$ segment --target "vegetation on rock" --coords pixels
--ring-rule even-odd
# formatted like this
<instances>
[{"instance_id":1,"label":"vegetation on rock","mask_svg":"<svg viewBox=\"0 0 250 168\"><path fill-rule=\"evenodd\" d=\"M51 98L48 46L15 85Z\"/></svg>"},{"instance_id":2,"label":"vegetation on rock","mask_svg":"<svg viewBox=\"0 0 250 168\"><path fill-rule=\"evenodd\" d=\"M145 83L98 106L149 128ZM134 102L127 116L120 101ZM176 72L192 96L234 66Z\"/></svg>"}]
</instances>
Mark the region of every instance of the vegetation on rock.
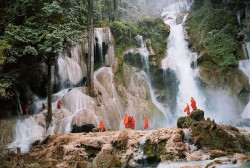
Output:
<instances>
[{"instance_id":1,"label":"vegetation on rock","mask_svg":"<svg viewBox=\"0 0 250 168\"><path fill-rule=\"evenodd\" d=\"M244 135L240 134L237 128L230 126L222 126L218 125L213 121L212 121L208 118L206 121L204 118L204 112L201 110L197 110L193 112L192 112L190 116L182 117L179 118L177 122L177 126L180 128L190 128L191 132L191 139L198 148L206 148L210 150L220 150L229 154L239 152L246 151L244 152L250 151L250 141L249 137L245 137Z\"/></svg>"}]
</instances>

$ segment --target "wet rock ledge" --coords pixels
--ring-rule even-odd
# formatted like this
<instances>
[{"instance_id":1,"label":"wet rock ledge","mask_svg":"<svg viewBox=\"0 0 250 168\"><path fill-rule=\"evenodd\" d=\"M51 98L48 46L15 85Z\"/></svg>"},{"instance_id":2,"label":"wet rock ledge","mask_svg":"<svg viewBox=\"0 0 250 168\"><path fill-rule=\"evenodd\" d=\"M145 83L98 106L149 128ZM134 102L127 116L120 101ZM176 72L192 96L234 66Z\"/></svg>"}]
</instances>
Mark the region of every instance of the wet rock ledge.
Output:
<instances>
[{"instance_id":1,"label":"wet rock ledge","mask_svg":"<svg viewBox=\"0 0 250 168\"><path fill-rule=\"evenodd\" d=\"M21 155L13 155L5 156L0 159L0 165L7 167L10 165L26 165L26 167L31 165L39 167L64 167L81 168L85 167L92 168L133 167L137 167L149 165L156 165L161 162L168 161L192 161L212 159L224 156L228 157L227 161L231 163L244 162L250 160L250 157L246 154L250 152L249 133L246 137L236 128L229 126L220 126L210 119L204 120L204 111L198 110L190 116L178 118L178 127L170 128L166 128L155 130L143 131L126 129L121 131L116 131L67 134L48 136L32 147L29 153Z\"/></svg>"}]
</instances>

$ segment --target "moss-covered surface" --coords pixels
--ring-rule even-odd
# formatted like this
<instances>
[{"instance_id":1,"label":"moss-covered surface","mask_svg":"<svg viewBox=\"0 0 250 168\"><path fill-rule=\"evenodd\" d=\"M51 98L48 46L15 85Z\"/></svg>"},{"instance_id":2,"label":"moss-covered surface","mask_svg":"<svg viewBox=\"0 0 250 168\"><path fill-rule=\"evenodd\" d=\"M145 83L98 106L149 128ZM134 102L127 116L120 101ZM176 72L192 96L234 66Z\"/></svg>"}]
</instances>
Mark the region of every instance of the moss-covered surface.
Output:
<instances>
[{"instance_id":1,"label":"moss-covered surface","mask_svg":"<svg viewBox=\"0 0 250 168\"><path fill-rule=\"evenodd\" d=\"M198 109L194 111L193 111L190 116L190 118L196 121L199 121L204 120L204 111L203 111L199 109Z\"/></svg>"},{"instance_id":2,"label":"moss-covered surface","mask_svg":"<svg viewBox=\"0 0 250 168\"><path fill-rule=\"evenodd\" d=\"M238 129L234 127L230 126L222 126L218 125L213 121L209 119L205 120L204 117L204 112L200 110L198 110L194 112L189 116L179 118L177 122L177 126L180 128L190 128L192 133L191 135L191 139L198 148L205 148L211 150L220 150L221 152L217 153L218 155L222 154L222 155L245 151L245 152L249 152L250 150L250 142L249 137L245 137L244 135L240 134ZM222 152L227 152L225 153Z\"/></svg>"},{"instance_id":3,"label":"moss-covered surface","mask_svg":"<svg viewBox=\"0 0 250 168\"><path fill-rule=\"evenodd\" d=\"M89 166L89 163L87 161L86 162L84 158L79 155L76 155L72 157L68 160L67 160L66 164L67 164L72 167L75 167L84 168Z\"/></svg>"},{"instance_id":4,"label":"moss-covered surface","mask_svg":"<svg viewBox=\"0 0 250 168\"><path fill-rule=\"evenodd\" d=\"M206 59L211 61L215 63L221 67L228 67L237 65L237 61L240 56L242 52L241 50L240 43L238 43L237 36L238 31L237 22L234 12L222 9L206 9L196 11L190 16L187 21L188 30L193 50L194 49L205 54L206 54Z\"/></svg>"},{"instance_id":5,"label":"moss-covered surface","mask_svg":"<svg viewBox=\"0 0 250 168\"><path fill-rule=\"evenodd\" d=\"M185 116L183 117L179 117L177 121L177 124L178 128L189 128L191 125L193 121L189 116Z\"/></svg>"},{"instance_id":6,"label":"moss-covered surface","mask_svg":"<svg viewBox=\"0 0 250 168\"><path fill-rule=\"evenodd\" d=\"M159 163L162 158L163 157L168 160L171 160L171 157L168 158L166 157L167 155L164 149L165 149L165 143L162 142L158 143L154 143L148 140L144 145L143 148L144 155L148 156L147 157L147 162L152 163Z\"/></svg>"},{"instance_id":7,"label":"moss-covered surface","mask_svg":"<svg viewBox=\"0 0 250 168\"><path fill-rule=\"evenodd\" d=\"M158 64L160 65L161 60L166 56L167 38L169 34L170 30L170 28L169 26L164 24L163 20L160 18L156 19L150 18L143 18L138 24L139 28L139 32L143 37L145 39L149 38L150 40L151 38L151 43L152 47L155 52L155 56L154 56Z\"/></svg>"},{"instance_id":8,"label":"moss-covered surface","mask_svg":"<svg viewBox=\"0 0 250 168\"><path fill-rule=\"evenodd\" d=\"M99 153L93 161L93 167L96 168L114 168L121 167L121 162L119 158L114 155L106 153Z\"/></svg>"}]
</instances>

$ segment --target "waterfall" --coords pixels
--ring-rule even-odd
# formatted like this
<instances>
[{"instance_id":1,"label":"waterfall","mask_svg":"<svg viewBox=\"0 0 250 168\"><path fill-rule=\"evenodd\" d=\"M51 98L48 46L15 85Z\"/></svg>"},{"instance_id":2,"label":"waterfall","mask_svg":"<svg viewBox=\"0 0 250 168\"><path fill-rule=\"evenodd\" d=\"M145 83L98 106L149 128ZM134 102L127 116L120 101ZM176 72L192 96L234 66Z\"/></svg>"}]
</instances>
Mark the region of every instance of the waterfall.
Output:
<instances>
[{"instance_id":1,"label":"waterfall","mask_svg":"<svg viewBox=\"0 0 250 168\"><path fill-rule=\"evenodd\" d=\"M66 56L60 56L58 59L58 72L61 78L61 82L68 80L73 84L77 84L81 80L83 76L82 74L82 70L79 64L73 59Z\"/></svg>"},{"instance_id":2,"label":"waterfall","mask_svg":"<svg viewBox=\"0 0 250 168\"><path fill-rule=\"evenodd\" d=\"M188 48L188 44L185 40L184 30L182 24L176 24L175 20L178 14L189 9L192 2L184 1L179 1L179 2L169 6L169 7L164 9L163 16L169 16L164 19L166 24L169 24L171 29L168 41L167 51L167 55L162 61L162 68L166 70L167 68L171 69L175 71L180 82L178 90L179 90L177 97L177 110L178 116L183 115L183 109L186 104L190 102L190 98L193 97L197 100L197 104L198 108L204 109L205 105L205 99L203 95L197 85L195 79L195 75L190 65L196 53L190 52ZM182 21L184 22L187 16L187 14Z\"/></svg>"},{"instance_id":3,"label":"waterfall","mask_svg":"<svg viewBox=\"0 0 250 168\"><path fill-rule=\"evenodd\" d=\"M95 28L95 37L97 38L98 42L98 46L95 47L98 47L99 51L99 53L98 53L100 57L100 60L101 64L104 64L103 48L103 33L104 35L103 30L102 28Z\"/></svg>"},{"instance_id":4,"label":"waterfall","mask_svg":"<svg viewBox=\"0 0 250 168\"><path fill-rule=\"evenodd\" d=\"M248 55L249 60L250 58L250 42L246 42L246 46Z\"/></svg>"},{"instance_id":5,"label":"waterfall","mask_svg":"<svg viewBox=\"0 0 250 168\"><path fill-rule=\"evenodd\" d=\"M24 114L23 111L20 100L20 95L18 91L16 90L15 90L17 97L17 99L19 111L18 115L20 115L20 116Z\"/></svg>"},{"instance_id":6,"label":"waterfall","mask_svg":"<svg viewBox=\"0 0 250 168\"><path fill-rule=\"evenodd\" d=\"M36 137L40 137L45 135L45 128L40 125L39 124L38 120L35 119L35 117L30 117L23 120L18 120L15 127L15 141L8 145L8 147L20 147L22 153L30 151L29 150L30 144L33 142ZM45 118L43 118L43 119L45 123Z\"/></svg>"},{"instance_id":7,"label":"waterfall","mask_svg":"<svg viewBox=\"0 0 250 168\"><path fill-rule=\"evenodd\" d=\"M241 17L239 9L236 13L237 21L238 24L241 28Z\"/></svg>"},{"instance_id":8,"label":"waterfall","mask_svg":"<svg viewBox=\"0 0 250 168\"><path fill-rule=\"evenodd\" d=\"M249 84L250 82L250 59L246 60L239 61L239 69L245 73L249 79ZM250 118L250 102L249 102L243 111L241 115L242 118ZM248 55L249 58L250 55L250 42L246 42L246 46Z\"/></svg>"},{"instance_id":9,"label":"waterfall","mask_svg":"<svg viewBox=\"0 0 250 168\"><path fill-rule=\"evenodd\" d=\"M191 152L196 150L197 149L193 143L191 142L190 138L190 134L189 129L183 129L184 135L184 139L189 145L189 147Z\"/></svg>"},{"instance_id":10,"label":"waterfall","mask_svg":"<svg viewBox=\"0 0 250 168\"><path fill-rule=\"evenodd\" d=\"M62 99L70 90L69 87L72 87L77 84L81 81L84 75L84 70L86 66L81 57L83 53L81 46L76 46L71 48L71 57L68 56L67 53L60 53L57 62L57 66L53 67L54 74L53 72L52 79L53 83L59 85L59 92L52 95L52 108L53 114L52 119L52 123L50 127L46 133L45 128L45 120L48 109L42 110L42 106L43 102L47 107L47 99L41 99L35 95L33 96L35 101L30 107L35 115L22 119L17 120L15 127L15 140L7 147L21 147L22 152L27 152L30 147L30 143L34 142L35 138L43 136L56 134L61 133L69 133L71 130L71 126L73 118L79 113L85 113L85 116L94 111L94 108L89 108L92 106L85 102L89 102L88 97L81 92L73 91L74 93L69 100L63 102L67 102L61 105L70 109L61 108L63 109L57 109L57 101ZM93 117L93 123L97 124L98 119L95 114L91 114ZM83 112L83 110L88 108L90 110Z\"/></svg>"},{"instance_id":11,"label":"waterfall","mask_svg":"<svg viewBox=\"0 0 250 168\"><path fill-rule=\"evenodd\" d=\"M143 40L143 37L139 35L136 37L141 46L140 45L139 52L140 56L141 54L141 59L144 64L145 64L146 68L146 74L147 84L149 89L151 100L156 107L163 113L168 122L165 124L170 124L169 122L171 121L172 115L167 107L160 103L159 103L157 99L154 91L152 87L152 84L150 76L150 72L149 57L149 52L146 46L146 44ZM132 50L128 52L135 52Z\"/></svg>"}]
</instances>

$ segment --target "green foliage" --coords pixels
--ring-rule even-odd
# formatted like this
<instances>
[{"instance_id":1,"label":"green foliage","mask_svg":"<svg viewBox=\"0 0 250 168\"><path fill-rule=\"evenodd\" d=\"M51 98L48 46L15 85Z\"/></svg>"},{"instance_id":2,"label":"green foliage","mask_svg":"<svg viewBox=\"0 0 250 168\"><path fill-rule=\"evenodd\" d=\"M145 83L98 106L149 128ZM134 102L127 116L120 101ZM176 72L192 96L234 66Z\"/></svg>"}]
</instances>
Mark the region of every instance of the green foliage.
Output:
<instances>
[{"instance_id":1,"label":"green foliage","mask_svg":"<svg viewBox=\"0 0 250 168\"><path fill-rule=\"evenodd\" d=\"M136 45L135 39L134 38L137 34L138 33L138 29L134 26L129 24L127 24L120 22L116 21L112 23L110 27L111 31L115 38L115 53L118 58L119 64L123 63L122 62L122 56L125 51L132 46Z\"/></svg>"},{"instance_id":2,"label":"green foliage","mask_svg":"<svg viewBox=\"0 0 250 168\"><path fill-rule=\"evenodd\" d=\"M9 45L6 41L2 40L0 40L0 69L1 71L1 66L4 62L6 58L6 52L7 52L11 49L11 45Z\"/></svg>"},{"instance_id":3,"label":"green foliage","mask_svg":"<svg viewBox=\"0 0 250 168\"><path fill-rule=\"evenodd\" d=\"M237 43L232 36L222 33L219 32L212 35L211 35L204 39L204 48L209 51L210 51L210 55L211 59L219 65L219 66L224 67L232 66L237 65L237 61L235 56L234 55L234 54L237 50Z\"/></svg>"},{"instance_id":4,"label":"green foliage","mask_svg":"<svg viewBox=\"0 0 250 168\"><path fill-rule=\"evenodd\" d=\"M150 38L152 43L152 46L155 52L156 56L156 60L161 61L161 59L165 57L166 53L166 47L167 43L166 39L169 34L169 30L170 31L168 26L164 24L163 20L159 18L156 19L147 17L143 19L138 23L139 34L143 36L144 38L145 39Z\"/></svg>"},{"instance_id":5,"label":"green foliage","mask_svg":"<svg viewBox=\"0 0 250 168\"><path fill-rule=\"evenodd\" d=\"M221 67L228 67L237 65L237 60L239 56L238 54L240 49L239 44L237 40L237 32L238 34L237 22L234 13L223 9L205 9L203 10L199 10L191 16L188 20L187 24L190 28L190 33L191 43L194 43L193 47L200 51L200 52L204 52L208 55L207 59L211 60Z\"/></svg>"}]
</instances>

